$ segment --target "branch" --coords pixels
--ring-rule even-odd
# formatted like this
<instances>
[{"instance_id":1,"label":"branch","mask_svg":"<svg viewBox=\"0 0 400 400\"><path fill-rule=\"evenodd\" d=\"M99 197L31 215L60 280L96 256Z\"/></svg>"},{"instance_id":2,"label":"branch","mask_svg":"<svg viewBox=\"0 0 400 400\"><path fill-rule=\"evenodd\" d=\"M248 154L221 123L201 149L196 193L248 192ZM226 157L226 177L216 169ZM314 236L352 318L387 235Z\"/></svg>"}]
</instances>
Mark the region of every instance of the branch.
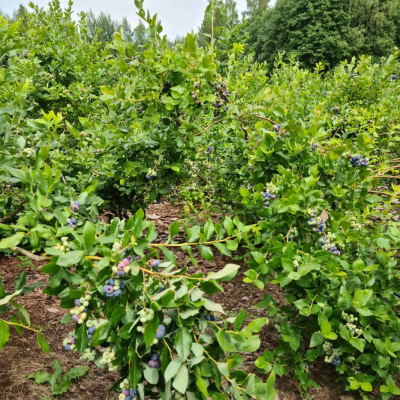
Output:
<instances>
[{"instance_id":1,"label":"branch","mask_svg":"<svg viewBox=\"0 0 400 400\"><path fill-rule=\"evenodd\" d=\"M12 251L23 255L34 261L46 261L51 259L51 257L39 256L32 253L28 251L18 247L12 247L11 249Z\"/></svg>"},{"instance_id":2,"label":"branch","mask_svg":"<svg viewBox=\"0 0 400 400\"><path fill-rule=\"evenodd\" d=\"M196 136L200 135L204 133L213 126L218 123L224 120L224 118L220 119L214 122L208 126L201 132L194 135L195 136Z\"/></svg>"},{"instance_id":3,"label":"branch","mask_svg":"<svg viewBox=\"0 0 400 400\"><path fill-rule=\"evenodd\" d=\"M7 216L0 220L0 223L4 223L6 221L10 219L16 215L21 211L24 209L24 202L22 202L17 210L16 210Z\"/></svg>"},{"instance_id":4,"label":"branch","mask_svg":"<svg viewBox=\"0 0 400 400\"><path fill-rule=\"evenodd\" d=\"M275 125L278 125L278 123L268 118L257 115L249 115L251 116L255 116L253 117L258 118L264 120L265 120Z\"/></svg>"},{"instance_id":5,"label":"branch","mask_svg":"<svg viewBox=\"0 0 400 400\"><path fill-rule=\"evenodd\" d=\"M240 124L241 124L241 128L245 134L245 140L247 143L248 139L248 132L245 128L243 124L243 122L241 118L239 118Z\"/></svg>"}]
</instances>

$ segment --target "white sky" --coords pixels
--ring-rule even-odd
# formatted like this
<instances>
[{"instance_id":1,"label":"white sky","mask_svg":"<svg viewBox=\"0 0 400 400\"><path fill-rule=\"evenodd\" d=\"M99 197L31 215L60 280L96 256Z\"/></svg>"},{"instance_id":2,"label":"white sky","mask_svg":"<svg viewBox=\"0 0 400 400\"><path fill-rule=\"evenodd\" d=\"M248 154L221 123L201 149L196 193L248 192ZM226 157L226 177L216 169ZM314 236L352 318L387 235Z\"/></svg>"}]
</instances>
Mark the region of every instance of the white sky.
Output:
<instances>
[{"instance_id":1,"label":"white sky","mask_svg":"<svg viewBox=\"0 0 400 400\"><path fill-rule=\"evenodd\" d=\"M178 35L184 35L192 30L196 31L201 24L208 0L145 0L144 6L145 10L149 10L152 15L157 14L162 23L164 29L163 34L167 34L170 39ZM83 11L87 11L91 8L96 13L101 11L108 12L116 19L121 19L126 15L132 26L136 26L139 18L136 14L137 9L134 5L134 0L75 0L73 8L76 12ZM0 8L3 12L11 14L13 10L18 8L19 4L28 5L31 0L0 0ZM236 0L239 14L246 9L246 0ZM50 0L33 0L33 3L42 7L46 7ZM64 7L68 4L68 0L60 0L60 4Z\"/></svg>"}]
</instances>

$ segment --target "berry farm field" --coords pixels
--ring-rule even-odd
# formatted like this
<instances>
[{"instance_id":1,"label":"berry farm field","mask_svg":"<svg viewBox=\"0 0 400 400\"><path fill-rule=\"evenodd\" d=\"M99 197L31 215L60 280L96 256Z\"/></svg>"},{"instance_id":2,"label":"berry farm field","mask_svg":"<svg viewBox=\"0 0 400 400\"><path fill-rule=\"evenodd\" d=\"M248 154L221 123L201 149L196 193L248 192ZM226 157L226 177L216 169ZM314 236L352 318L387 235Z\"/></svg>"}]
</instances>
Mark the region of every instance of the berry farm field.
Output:
<instances>
[{"instance_id":1,"label":"berry farm field","mask_svg":"<svg viewBox=\"0 0 400 400\"><path fill-rule=\"evenodd\" d=\"M13 23L0 16L0 399L183 399L194 400L391 399L400 398L400 274L398 263L400 242L398 173L400 164L399 53L376 62L367 57L345 61L327 72L320 63L312 70L301 69L295 61L277 60L273 70L256 62L247 47L247 35L239 29L220 29L208 46L199 47L194 33L175 45L168 42L156 17L144 12L142 0L135 0L138 14L148 26L148 41L140 47L126 40L121 29L106 46L89 36L86 15L72 20L72 4L65 10L54 0L46 11L33 5L25 19ZM213 2L209 6L211 20L215 11Z\"/></svg>"}]
</instances>

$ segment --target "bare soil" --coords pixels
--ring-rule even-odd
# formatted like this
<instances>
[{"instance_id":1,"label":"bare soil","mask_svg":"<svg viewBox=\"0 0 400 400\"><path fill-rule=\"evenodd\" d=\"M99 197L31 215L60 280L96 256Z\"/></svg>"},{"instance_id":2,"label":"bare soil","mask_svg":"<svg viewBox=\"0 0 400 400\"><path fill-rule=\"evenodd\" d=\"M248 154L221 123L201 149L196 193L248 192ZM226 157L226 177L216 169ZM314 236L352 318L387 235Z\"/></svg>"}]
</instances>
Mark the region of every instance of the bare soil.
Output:
<instances>
[{"instance_id":1,"label":"bare soil","mask_svg":"<svg viewBox=\"0 0 400 400\"><path fill-rule=\"evenodd\" d=\"M100 369L92 363L79 360L79 355L75 352L68 352L63 349L62 342L72 328L72 325L62 325L59 321L68 312L60 307L58 297L44 295L41 288L36 288L35 291L20 298L20 303L27 309L34 324L45 329L43 333L50 346L50 356L40 350L36 342L35 333L27 331L20 335L12 328L10 341L0 353L0 400L38 400L51 396L49 384L38 385L24 376L40 370L51 372L54 359L59 360L64 373L73 366L82 365L90 366L89 372L82 378L73 382L68 393L57 397L61 400L91 400L96 399L109 400L118 398L118 394L107 391L117 378L117 374ZM245 309L247 313L257 316L267 316L267 311L258 309L254 306L262 300L264 293L271 295L277 302L284 302L285 298L280 288L274 285L267 285L263 292L248 284L243 283L244 274L240 271L232 281L223 283L225 292L214 295L213 299L222 304L227 313ZM311 376L322 388L310 391L312 400L349 400L353 399L343 389L343 384L338 382L338 376L332 366L316 361L310 367ZM168 237L168 227L174 221L180 218L180 208L165 202L149 206L147 217L155 223L159 234L158 242ZM250 372L258 373L253 363L266 349L273 350L278 344L278 334L272 321L260 332L261 345L257 353L245 355L245 368ZM175 254L180 265L187 263L190 267L190 272L201 270L205 272L222 269L225 264L237 262L214 251L215 262L204 261L194 250L195 258L200 261L198 267L191 266L187 253L177 249ZM12 286L15 279L21 272L20 261L17 257L3 258L0 261L2 277L8 290L12 291ZM291 400L302 399L295 381L288 376L277 379L278 394L276 400ZM35 268L27 268L27 284L42 281L46 287L49 277L37 268L44 264L34 263Z\"/></svg>"}]
</instances>

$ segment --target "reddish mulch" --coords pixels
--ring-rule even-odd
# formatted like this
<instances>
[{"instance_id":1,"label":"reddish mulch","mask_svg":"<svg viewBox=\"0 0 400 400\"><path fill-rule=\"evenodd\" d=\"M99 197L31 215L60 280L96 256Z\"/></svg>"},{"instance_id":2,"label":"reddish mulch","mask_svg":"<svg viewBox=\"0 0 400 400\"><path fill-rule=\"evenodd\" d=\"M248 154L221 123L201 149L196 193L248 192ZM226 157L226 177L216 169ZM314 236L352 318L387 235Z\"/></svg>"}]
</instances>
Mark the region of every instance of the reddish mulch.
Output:
<instances>
[{"instance_id":1,"label":"reddish mulch","mask_svg":"<svg viewBox=\"0 0 400 400\"><path fill-rule=\"evenodd\" d=\"M68 312L60 307L57 297L44 295L41 288L36 288L35 291L20 298L20 302L28 311L34 324L44 328L43 334L50 346L50 356L46 355L39 347L33 332L25 332L21 335L12 329L11 339L0 353L0 400L18 400L22 399L37 400L51 396L49 384L38 385L23 376L38 371L51 370L55 359L59 360L64 373L73 366L82 365L90 365L90 370L83 378L72 382L69 392L57 398L73 400L118 399L118 394L108 392L109 388L117 378L117 374L100 369L92 363L79 360L79 355L75 352L66 352L62 346L62 341L72 329L72 325L62 325L59 321ZM227 313L239 311L244 308L248 314L259 317L268 315L266 311L258 309L254 306L262 299L265 292L279 302L285 302L284 296L280 288L274 285L266 285L264 292L248 284L243 283L244 273L240 272L232 281L222 283L226 292L214 294L213 299L222 304ZM314 362L310 367L311 377L322 387L311 391L312 400L351 400L343 389L343 384L337 382L338 376L332 367L323 362ZM168 237L168 226L180 216L179 206L172 207L169 203L164 202L150 206L147 215L149 220L155 222L159 235L156 241L161 241ZM257 370L253 364L257 357L261 355L265 349L273 350L278 344L278 336L272 320L260 333L261 343L260 349L255 353L245 355L244 369L257 374ZM1 259L1 274L7 289L11 291L14 280L22 270L18 265L21 261L15 257ZM301 398L295 380L288 377L277 378L278 395L276 400L295 400ZM190 267L190 272L201 270L205 272L222 269L225 264L236 262L214 251L215 262L202 260L195 249L195 258L200 261L198 267ZM27 285L39 281L47 284L49 277L37 270L41 263L34 263L36 269L27 268ZM178 249L175 254L179 263L191 265L187 253Z\"/></svg>"}]
</instances>

